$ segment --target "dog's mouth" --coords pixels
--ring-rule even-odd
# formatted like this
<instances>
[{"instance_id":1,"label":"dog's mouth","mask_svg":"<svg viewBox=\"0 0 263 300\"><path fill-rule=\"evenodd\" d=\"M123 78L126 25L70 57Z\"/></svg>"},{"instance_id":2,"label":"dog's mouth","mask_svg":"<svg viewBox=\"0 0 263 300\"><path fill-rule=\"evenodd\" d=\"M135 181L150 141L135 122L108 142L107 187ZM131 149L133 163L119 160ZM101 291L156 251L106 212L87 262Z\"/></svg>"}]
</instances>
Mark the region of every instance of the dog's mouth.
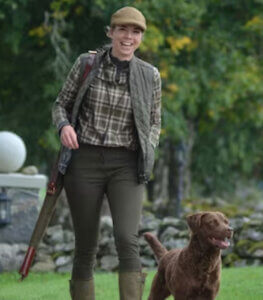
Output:
<instances>
[{"instance_id":1,"label":"dog's mouth","mask_svg":"<svg viewBox=\"0 0 263 300\"><path fill-rule=\"evenodd\" d=\"M215 246L222 250L228 248L230 245L230 240L229 242L228 238L222 239L218 239L214 237L210 237L212 238L209 237L209 241Z\"/></svg>"}]
</instances>

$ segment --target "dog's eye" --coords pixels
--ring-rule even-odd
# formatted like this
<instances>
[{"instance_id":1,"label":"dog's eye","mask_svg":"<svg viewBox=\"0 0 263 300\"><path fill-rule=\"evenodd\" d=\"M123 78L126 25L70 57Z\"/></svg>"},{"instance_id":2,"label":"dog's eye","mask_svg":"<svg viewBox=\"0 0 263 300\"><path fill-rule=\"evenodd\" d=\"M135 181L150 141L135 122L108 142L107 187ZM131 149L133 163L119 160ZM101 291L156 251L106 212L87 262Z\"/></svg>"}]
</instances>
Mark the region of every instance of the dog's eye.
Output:
<instances>
[{"instance_id":1,"label":"dog's eye","mask_svg":"<svg viewBox=\"0 0 263 300\"><path fill-rule=\"evenodd\" d=\"M217 222L216 220L212 220L208 222L208 225L212 227L219 224Z\"/></svg>"},{"instance_id":2,"label":"dog's eye","mask_svg":"<svg viewBox=\"0 0 263 300\"><path fill-rule=\"evenodd\" d=\"M227 226L229 224L228 220L224 219L224 222Z\"/></svg>"},{"instance_id":3,"label":"dog's eye","mask_svg":"<svg viewBox=\"0 0 263 300\"><path fill-rule=\"evenodd\" d=\"M217 220L211 220L209 223L210 226L218 226L218 224L219 224Z\"/></svg>"}]
</instances>

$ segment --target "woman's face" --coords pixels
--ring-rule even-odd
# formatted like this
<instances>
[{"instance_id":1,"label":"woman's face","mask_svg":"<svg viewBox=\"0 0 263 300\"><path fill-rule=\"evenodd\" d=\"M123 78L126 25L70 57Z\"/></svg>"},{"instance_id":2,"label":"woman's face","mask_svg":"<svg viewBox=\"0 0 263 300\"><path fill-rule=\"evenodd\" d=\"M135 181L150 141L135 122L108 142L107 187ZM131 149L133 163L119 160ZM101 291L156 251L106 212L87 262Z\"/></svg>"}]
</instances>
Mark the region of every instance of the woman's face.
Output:
<instances>
[{"instance_id":1,"label":"woman's face","mask_svg":"<svg viewBox=\"0 0 263 300\"><path fill-rule=\"evenodd\" d=\"M134 52L140 45L142 39L143 33L141 29L138 26L134 25L116 25L116 27L110 29L108 36L112 39L112 55L117 58L121 60L131 60L133 56Z\"/></svg>"}]
</instances>

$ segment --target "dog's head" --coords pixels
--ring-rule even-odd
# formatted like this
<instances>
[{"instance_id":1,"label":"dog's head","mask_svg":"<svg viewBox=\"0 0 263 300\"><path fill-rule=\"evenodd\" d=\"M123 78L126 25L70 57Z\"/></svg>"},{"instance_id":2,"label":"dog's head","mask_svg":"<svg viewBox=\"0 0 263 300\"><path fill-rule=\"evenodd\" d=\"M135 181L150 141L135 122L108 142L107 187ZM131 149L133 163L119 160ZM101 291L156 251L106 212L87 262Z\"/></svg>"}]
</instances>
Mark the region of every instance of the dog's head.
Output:
<instances>
[{"instance_id":1,"label":"dog's head","mask_svg":"<svg viewBox=\"0 0 263 300\"><path fill-rule=\"evenodd\" d=\"M220 212L200 212L187 217L187 221L190 228L193 233L198 235L204 240L211 245L216 247L220 249L226 249L230 244L229 240L232 236L234 230L229 226L229 222L225 215Z\"/></svg>"}]
</instances>

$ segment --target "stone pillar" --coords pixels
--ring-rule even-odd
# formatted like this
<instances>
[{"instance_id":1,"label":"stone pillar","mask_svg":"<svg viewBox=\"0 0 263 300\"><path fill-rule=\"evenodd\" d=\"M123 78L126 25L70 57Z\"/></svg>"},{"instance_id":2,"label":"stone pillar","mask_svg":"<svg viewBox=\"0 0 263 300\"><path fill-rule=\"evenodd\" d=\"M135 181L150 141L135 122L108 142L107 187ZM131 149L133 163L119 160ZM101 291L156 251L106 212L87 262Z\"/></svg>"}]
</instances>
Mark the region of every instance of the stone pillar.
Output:
<instances>
[{"instance_id":1,"label":"stone pillar","mask_svg":"<svg viewBox=\"0 0 263 300\"><path fill-rule=\"evenodd\" d=\"M0 273L4 271L17 270L22 262L25 252L36 222L41 204L39 201L39 193L41 189L46 187L47 179L46 175L26 175L18 173L13 173L3 174L0 174L0 191L3 187L11 201L11 212L12 218L11 223L0 227Z\"/></svg>"}]
</instances>

